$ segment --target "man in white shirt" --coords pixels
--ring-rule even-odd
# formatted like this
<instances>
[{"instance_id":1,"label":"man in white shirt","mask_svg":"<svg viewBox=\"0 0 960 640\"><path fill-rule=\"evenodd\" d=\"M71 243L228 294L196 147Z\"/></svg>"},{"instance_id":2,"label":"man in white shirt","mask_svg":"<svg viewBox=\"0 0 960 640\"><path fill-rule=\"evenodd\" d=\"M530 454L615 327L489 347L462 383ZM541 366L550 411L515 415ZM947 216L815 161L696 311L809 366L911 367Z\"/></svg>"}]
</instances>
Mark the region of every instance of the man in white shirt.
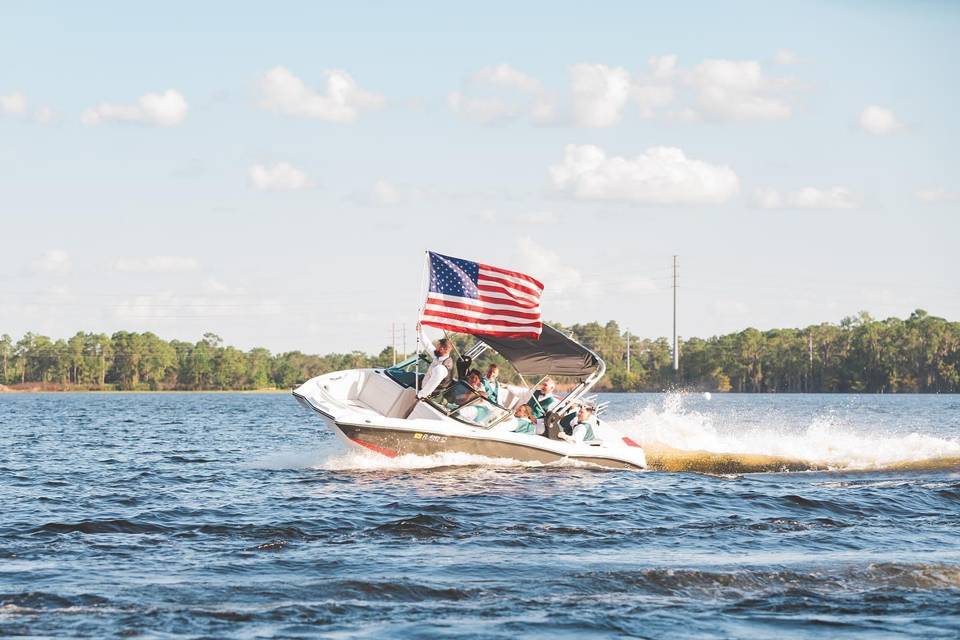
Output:
<instances>
[{"instance_id":1,"label":"man in white shirt","mask_svg":"<svg viewBox=\"0 0 960 640\"><path fill-rule=\"evenodd\" d=\"M428 397L436 391L445 389L453 382L453 361L451 356L452 344L450 340L446 338L439 339L435 346L426 336L420 323L418 323L417 328L420 335L420 339L428 352L432 353L433 359L425 374L417 397L421 399Z\"/></svg>"},{"instance_id":2,"label":"man in white shirt","mask_svg":"<svg viewBox=\"0 0 960 640\"><path fill-rule=\"evenodd\" d=\"M561 420L562 429L557 433L558 437L569 442L578 443L588 441L596 440L594 429L597 423L593 408L587 405L581 405L575 416L572 413L570 419ZM571 435L566 435L569 429Z\"/></svg>"},{"instance_id":3,"label":"man in white shirt","mask_svg":"<svg viewBox=\"0 0 960 640\"><path fill-rule=\"evenodd\" d=\"M482 379L482 384L488 399L495 404L499 404L499 396L500 384L498 380L499 368L496 364L491 363L488 368L486 377Z\"/></svg>"}]
</instances>

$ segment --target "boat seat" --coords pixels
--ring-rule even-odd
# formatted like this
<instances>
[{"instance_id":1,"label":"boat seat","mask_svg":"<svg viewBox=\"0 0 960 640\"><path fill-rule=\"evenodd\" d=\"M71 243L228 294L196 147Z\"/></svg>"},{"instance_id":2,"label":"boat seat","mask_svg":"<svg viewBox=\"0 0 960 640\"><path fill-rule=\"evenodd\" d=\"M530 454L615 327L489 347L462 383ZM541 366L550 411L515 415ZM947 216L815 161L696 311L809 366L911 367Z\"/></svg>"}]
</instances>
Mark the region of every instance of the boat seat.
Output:
<instances>
[{"instance_id":1,"label":"boat seat","mask_svg":"<svg viewBox=\"0 0 960 640\"><path fill-rule=\"evenodd\" d=\"M417 397L414 388L404 388L391 410L389 417L404 418L408 417L417 403Z\"/></svg>"},{"instance_id":2,"label":"boat seat","mask_svg":"<svg viewBox=\"0 0 960 640\"><path fill-rule=\"evenodd\" d=\"M364 408L371 410L384 417L403 417L409 412L410 408L416 401L415 392L411 389L402 387L392 380L378 374L369 374L364 380L356 401Z\"/></svg>"},{"instance_id":3,"label":"boat seat","mask_svg":"<svg viewBox=\"0 0 960 640\"><path fill-rule=\"evenodd\" d=\"M525 403L530 398L530 391L522 387L510 385L501 384L500 391L498 397L498 404L511 411L513 411L521 404Z\"/></svg>"}]
</instances>

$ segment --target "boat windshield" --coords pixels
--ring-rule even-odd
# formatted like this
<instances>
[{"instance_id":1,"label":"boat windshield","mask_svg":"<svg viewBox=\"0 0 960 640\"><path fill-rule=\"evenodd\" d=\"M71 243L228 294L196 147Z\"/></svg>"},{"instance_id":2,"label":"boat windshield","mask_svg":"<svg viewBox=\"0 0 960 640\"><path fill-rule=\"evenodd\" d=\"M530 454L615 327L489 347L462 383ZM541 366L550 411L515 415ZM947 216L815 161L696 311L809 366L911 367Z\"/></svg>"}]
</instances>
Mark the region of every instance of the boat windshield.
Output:
<instances>
[{"instance_id":1,"label":"boat windshield","mask_svg":"<svg viewBox=\"0 0 960 640\"><path fill-rule=\"evenodd\" d=\"M406 387L414 387L416 383L417 372L415 366L418 358L414 356L383 370L385 374L396 382ZM420 357L421 361L429 365L430 361L425 355L421 354ZM422 379L424 374L425 368L421 367L420 378Z\"/></svg>"},{"instance_id":2,"label":"boat windshield","mask_svg":"<svg viewBox=\"0 0 960 640\"><path fill-rule=\"evenodd\" d=\"M450 416L469 424L483 428L489 428L509 415L509 411L491 402L471 387L462 381L456 381L451 387L444 392L440 398L431 399L431 402L446 412Z\"/></svg>"}]
</instances>

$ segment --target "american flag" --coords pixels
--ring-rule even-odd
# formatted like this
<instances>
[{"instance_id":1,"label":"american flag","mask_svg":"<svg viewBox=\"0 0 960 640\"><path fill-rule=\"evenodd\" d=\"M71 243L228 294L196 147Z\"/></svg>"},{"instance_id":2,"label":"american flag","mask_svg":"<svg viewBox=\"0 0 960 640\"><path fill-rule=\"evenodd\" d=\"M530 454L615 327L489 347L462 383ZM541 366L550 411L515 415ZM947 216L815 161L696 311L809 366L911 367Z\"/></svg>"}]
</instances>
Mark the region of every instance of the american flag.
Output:
<instances>
[{"instance_id":1,"label":"american flag","mask_svg":"<svg viewBox=\"0 0 960 640\"><path fill-rule=\"evenodd\" d=\"M541 330L540 298L543 288L543 284L528 275L485 264L428 252L430 265L429 289L422 317L422 324L455 332L476 335L487 335L512 338L539 339Z\"/></svg>"}]
</instances>

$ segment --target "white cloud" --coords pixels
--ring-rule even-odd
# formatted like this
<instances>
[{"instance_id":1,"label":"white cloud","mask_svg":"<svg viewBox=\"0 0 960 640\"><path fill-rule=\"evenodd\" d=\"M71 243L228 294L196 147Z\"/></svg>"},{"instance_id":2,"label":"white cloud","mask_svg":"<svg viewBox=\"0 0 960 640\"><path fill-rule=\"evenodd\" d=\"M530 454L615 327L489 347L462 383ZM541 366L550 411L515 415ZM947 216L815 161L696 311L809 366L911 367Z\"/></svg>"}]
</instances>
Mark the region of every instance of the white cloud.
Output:
<instances>
[{"instance_id":1,"label":"white cloud","mask_svg":"<svg viewBox=\"0 0 960 640\"><path fill-rule=\"evenodd\" d=\"M648 57L648 63L654 78L659 79L668 79L674 77L677 72L677 63L678 57L672 54L670 55L654 56Z\"/></svg>"},{"instance_id":2,"label":"white cloud","mask_svg":"<svg viewBox=\"0 0 960 640\"><path fill-rule=\"evenodd\" d=\"M448 97L448 104L452 111L467 119L486 124L524 117L537 124L551 122L556 117L556 107L539 80L506 64L500 64L481 69L472 75L465 84L462 90L450 93Z\"/></svg>"},{"instance_id":3,"label":"white cloud","mask_svg":"<svg viewBox=\"0 0 960 640\"><path fill-rule=\"evenodd\" d=\"M783 86L785 81L773 81L763 75L760 64L755 61L736 61L717 59L709 59L696 66L690 76L690 81L697 91L697 106L707 119L724 121L771 120L781 120L791 117L792 108L776 94Z\"/></svg>"},{"instance_id":4,"label":"white cloud","mask_svg":"<svg viewBox=\"0 0 960 640\"><path fill-rule=\"evenodd\" d=\"M931 203L938 203L955 202L960 200L960 193L956 192L951 192L941 187L932 187L930 188L922 189L915 192L915 197L922 202Z\"/></svg>"},{"instance_id":5,"label":"white cloud","mask_svg":"<svg viewBox=\"0 0 960 640\"><path fill-rule=\"evenodd\" d=\"M381 206L392 206L410 203L421 199L425 196L421 189L407 185L402 185L394 183L381 179L376 182L370 192L361 198L362 201Z\"/></svg>"},{"instance_id":6,"label":"white cloud","mask_svg":"<svg viewBox=\"0 0 960 640\"><path fill-rule=\"evenodd\" d=\"M27 116L28 112L28 101L26 97L23 93L17 91L7 95L0 95L0 114L6 114L19 117ZM32 116L33 122L43 125L50 124L56 119L56 115L52 108L48 106L43 106L33 111Z\"/></svg>"},{"instance_id":7,"label":"white cloud","mask_svg":"<svg viewBox=\"0 0 960 640\"><path fill-rule=\"evenodd\" d=\"M176 256L148 256L144 257L120 258L114 262L113 269L120 272L143 273L165 273L188 272L197 270L200 265L198 260L192 257Z\"/></svg>"},{"instance_id":8,"label":"white cloud","mask_svg":"<svg viewBox=\"0 0 960 640\"><path fill-rule=\"evenodd\" d=\"M522 119L538 124L561 123L590 128L610 127L620 123L631 101L636 104L641 118L659 117L676 122L773 121L790 118L794 110L788 100L790 92L800 87L788 77L767 77L758 61L709 59L692 68L680 68L676 54L649 56L646 70L633 75L622 67L603 64L576 64L570 67L569 97L558 101L539 80L506 64L486 67L472 75L461 90L448 94L448 105L455 113L467 119L486 124ZM782 63L798 61L791 52L782 49L776 58ZM663 109L676 102L680 104L673 110Z\"/></svg>"},{"instance_id":9,"label":"white cloud","mask_svg":"<svg viewBox=\"0 0 960 640\"><path fill-rule=\"evenodd\" d=\"M646 118L653 118L656 114L656 110L671 103L674 98L674 91L672 87L663 85L653 85L635 84L632 89L632 95L639 108L641 117Z\"/></svg>"},{"instance_id":10,"label":"white cloud","mask_svg":"<svg viewBox=\"0 0 960 640\"><path fill-rule=\"evenodd\" d=\"M269 299L260 299L236 298L225 292L213 292L206 296L182 295L168 291L153 295L139 295L120 301L113 310L116 318L132 324L142 326L159 321L169 321L173 324L180 325L196 320L208 328L211 317L229 319L236 317L238 307L242 307L244 317L255 317L274 316L283 313L283 307Z\"/></svg>"},{"instance_id":11,"label":"white cloud","mask_svg":"<svg viewBox=\"0 0 960 640\"><path fill-rule=\"evenodd\" d=\"M573 112L576 123L581 126L595 128L608 127L616 124L620 121L623 110L631 95L631 82L629 73L621 67L611 67L601 64L576 64L571 69L571 86L573 97Z\"/></svg>"},{"instance_id":12,"label":"white cloud","mask_svg":"<svg viewBox=\"0 0 960 640\"><path fill-rule=\"evenodd\" d=\"M517 109L501 98L491 97L470 97L461 92L451 92L448 97L448 105L453 112L467 119L483 124L488 124L517 117Z\"/></svg>"},{"instance_id":13,"label":"white cloud","mask_svg":"<svg viewBox=\"0 0 960 640\"><path fill-rule=\"evenodd\" d=\"M892 110L875 105L869 105L861 113L858 120L859 126L868 133L875 135L886 135L897 131L903 128L903 124L898 119Z\"/></svg>"},{"instance_id":14,"label":"white cloud","mask_svg":"<svg viewBox=\"0 0 960 640\"><path fill-rule=\"evenodd\" d=\"M480 211L478 215L485 223L498 225L505 224L510 224L519 227L524 227L546 225L554 225L559 222L559 218L551 211L536 211L500 213L492 209L485 209Z\"/></svg>"},{"instance_id":15,"label":"white cloud","mask_svg":"<svg viewBox=\"0 0 960 640\"><path fill-rule=\"evenodd\" d=\"M259 86L262 108L289 115L314 118L337 123L351 123L357 120L361 113L382 107L385 101L383 96L360 88L349 74L341 70L327 70L323 72L325 84L323 90L319 92L308 86L298 77L282 66L277 66L266 73L260 81Z\"/></svg>"},{"instance_id":16,"label":"white cloud","mask_svg":"<svg viewBox=\"0 0 960 640\"><path fill-rule=\"evenodd\" d=\"M386 205L394 205L402 203L408 195L400 188L392 183L382 180L378 180L374 185L371 194L371 200L377 204Z\"/></svg>"},{"instance_id":17,"label":"white cloud","mask_svg":"<svg viewBox=\"0 0 960 640\"><path fill-rule=\"evenodd\" d=\"M181 93L172 88L162 93L148 93L140 97L135 104L121 104L101 103L84 111L81 117L83 123L91 126L109 122L120 122L159 126L175 126L181 124L186 117L189 107L187 101Z\"/></svg>"},{"instance_id":18,"label":"white cloud","mask_svg":"<svg viewBox=\"0 0 960 640\"><path fill-rule=\"evenodd\" d=\"M685 107L683 108L666 114L666 118L672 122L685 123L702 123L704 120L700 113L691 107Z\"/></svg>"},{"instance_id":19,"label":"white cloud","mask_svg":"<svg viewBox=\"0 0 960 640\"><path fill-rule=\"evenodd\" d=\"M248 173L251 186L258 190L299 190L310 185L305 173L286 162L281 162L269 167L259 164L251 166Z\"/></svg>"},{"instance_id":20,"label":"white cloud","mask_svg":"<svg viewBox=\"0 0 960 640\"><path fill-rule=\"evenodd\" d=\"M638 157L630 158L615 156L609 158L602 149L592 145L567 145L563 162L550 168L550 174L555 187L580 199L628 201L643 205L696 204L724 203L739 192L739 179L732 169L723 165L714 165L688 158L681 149L670 147L651 147Z\"/></svg>"},{"instance_id":21,"label":"white cloud","mask_svg":"<svg viewBox=\"0 0 960 640\"><path fill-rule=\"evenodd\" d=\"M578 270L562 263L559 254L538 244L531 237L521 237L517 241L523 268L527 273L538 274L545 286L545 292L558 296L562 296L566 293L573 292L580 294L584 293L584 278Z\"/></svg>"},{"instance_id":22,"label":"white cloud","mask_svg":"<svg viewBox=\"0 0 960 640\"><path fill-rule=\"evenodd\" d=\"M48 106L43 106L35 111L33 114L33 118L36 123L44 125L54 123L57 118L56 112Z\"/></svg>"},{"instance_id":23,"label":"white cloud","mask_svg":"<svg viewBox=\"0 0 960 640\"><path fill-rule=\"evenodd\" d=\"M779 49L775 55L775 61L781 65L793 65L800 62L800 58L794 51L786 49Z\"/></svg>"},{"instance_id":24,"label":"white cloud","mask_svg":"<svg viewBox=\"0 0 960 640\"><path fill-rule=\"evenodd\" d=\"M0 95L0 112L13 115L21 115L25 113L27 109L27 101L25 96L19 92L14 92L7 95Z\"/></svg>"},{"instance_id":25,"label":"white cloud","mask_svg":"<svg viewBox=\"0 0 960 640\"><path fill-rule=\"evenodd\" d=\"M243 287L232 287L220 281L213 277L208 277L203 284L205 290L214 294L243 295L247 292Z\"/></svg>"},{"instance_id":26,"label":"white cloud","mask_svg":"<svg viewBox=\"0 0 960 640\"><path fill-rule=\"evenodd\" d=\"M770 187L761 187L754 190L753 195L753 201L756 206L763 209L811 209L832 210L853 209L859 206L858 198L847 188L838 186L826 189L807 187L790 191L783 191Z\"/></svg>"},{"instance_id":27,"label":"white cloud","mask_svg":"<svg viewBox=\"0 0 960 640\"><path fill-rule=\"evenodd\" d=\"M514 222L524 225L549 225L557 223L558 219L554 213L550 211L533 211L529 212L521 213L512 218Z\"/></svg>"},{"instance_id":28,"label":"white cloud","mask_svg":"<svg viewBox=\"0 0 960 640\"><path fill-rule=\"evenodd\" d=\"M490 67L486 67L477 72L474 76L475 80L499 86L514 88L529 93L534 93L541 92L543 88L540 82L536 79L506 64L502 64Z\"/></svg>"},{"instance_id":29,"label":"white cloud","mask_svg":"<svg viewBox=\"0 0 960 640\"><path fill-rule=\"evenodd\" d=\"M499 221L499 216L496 210L492 209L483 209L478 214L480 219L489 224L493 224Z\"/></svg>"},{"instance_id":30,"label":"white cloud","mask_svg":"<svg viewBox=\"0 0 960 640\"><path fill-rule=\"evenodd\" d=\"M649 75L639 75L632 83L631 94L634 101L639 108L641 118L654 118L657 114L657 110L673 102L675 95L675 91L672 85L678 74L676 55L666 55L662 56L653 56L648 59Z\"/></svg>"},{"instance_id":31,"label":"white cloud","mask_svg":"<svg viewBox=\"0 0 960 640\"><path fill-rule=\"evenodd\" d=\"M39 258L34 260L31 264L32 270L39 273L60 274L69 273L73 267L68 253L62 250L54 249L46 252Z\"/></svg>"}]
</instances>

